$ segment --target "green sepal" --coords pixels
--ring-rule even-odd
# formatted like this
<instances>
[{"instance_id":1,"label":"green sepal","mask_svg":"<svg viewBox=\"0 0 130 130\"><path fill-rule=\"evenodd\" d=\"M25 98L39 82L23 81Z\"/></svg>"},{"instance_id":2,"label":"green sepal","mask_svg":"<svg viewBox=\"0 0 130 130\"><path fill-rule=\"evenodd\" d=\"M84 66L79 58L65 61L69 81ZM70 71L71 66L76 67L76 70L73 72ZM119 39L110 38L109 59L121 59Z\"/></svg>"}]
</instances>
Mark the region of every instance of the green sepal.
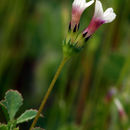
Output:
<instances>
[{"instance_id":1,"label":"green sepal","mask_svg":"<svg viewBox=\"0 0 130 130\"><path fill-rule=\"evenodd\" d=\"M80 52L82 49L82 47L78 47L76 43L71 43L70 39L69 42L66 42L66 38L63 42L63 51L64 57L70 57L75 54Z\"/></svg>"}]
</instances>

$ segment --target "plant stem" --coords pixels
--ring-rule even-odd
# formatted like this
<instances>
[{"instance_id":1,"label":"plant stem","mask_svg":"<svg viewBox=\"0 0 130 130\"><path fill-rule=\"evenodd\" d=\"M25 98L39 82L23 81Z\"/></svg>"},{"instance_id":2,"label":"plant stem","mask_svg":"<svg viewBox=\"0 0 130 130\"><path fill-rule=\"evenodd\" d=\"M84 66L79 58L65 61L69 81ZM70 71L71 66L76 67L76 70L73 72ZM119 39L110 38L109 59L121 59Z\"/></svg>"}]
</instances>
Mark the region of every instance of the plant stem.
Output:
<instances>
[{"instance_id":1,"label":"plant stem","mask_svg":"<svg viewBox=\"0 0 130 130\"><path fill-rule=\"evenodd\" d=\"M64 57L63 60L62 60L60 65L56 73L55 74L55 75L45 95L45 96L42 101L40 107L36 116L30 128L30 130L32 130L36 124L38 119L39 118L42 111L45 105L45 103L46 103L49 96L54 86L57 79L58 78L61 71L65 63L67 62L68 58Z\"/></svg>"}]
</instances>

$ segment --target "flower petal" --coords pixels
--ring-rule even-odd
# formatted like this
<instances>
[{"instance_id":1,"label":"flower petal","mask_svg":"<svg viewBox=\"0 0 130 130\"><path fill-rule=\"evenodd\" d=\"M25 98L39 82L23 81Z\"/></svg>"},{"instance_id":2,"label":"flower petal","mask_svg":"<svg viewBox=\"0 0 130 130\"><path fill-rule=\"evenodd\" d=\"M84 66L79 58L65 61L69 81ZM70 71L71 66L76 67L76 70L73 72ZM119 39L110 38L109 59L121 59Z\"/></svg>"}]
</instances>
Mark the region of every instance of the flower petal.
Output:
<instances>
[{"instance_id":1,"label":"flower petal","mask_svg":"<svg viewBox=\"0 0 130 130\"><path fill-rule=\"evenodd\" d=\"M72 5L75 6L77 6L79 2L79 0L74 0Z\"/></svg>"},{"instance_id":2,"label":"flower petal","mask_svg":"<svg viewBox=\"0 0 130 130\"><path fill-rule=\"evenodd\" d=\"M86 8L93 4L94 2L94 0L90 0L92 1L87 2L85 6L86 6Z\"/></svg>"},{"instance_id":3,"label":"flower petal","mask_svg":"<svg viewBox=\"0 0 130 130\"><path fill-rule=\"evenodd\" d=\"M104 13L104 17L108 16L109 14L113 12L113 9L112 8L108 8Z\"/></svg>"},{"instance_id":4,"label":"flower petal","mask_svg":"<svg viewBox=\"0 0 130 130\"><path fill-rule=\"evenodd\" d=\"M103 16L103 10L102 3L98 0L96 0L95 9L94 17L97 18L102 18Z\"/></svg>"},{"instance_id":5,"label":"flower petal","mask_svg":"<svg viewBox=\"0 0 130 130\"><path fill-rule=\"evenodd\" d=\"M88 2L85 1L87 0L74 0L73 4L72 5L73 7L77 7L79 10L80 11L82 12L88 7L94 3L94 0L92 0Z\"/></svg>"},{"instance_id":6,"label":"flower petal","mask_svg":"<svg viewBox=\"0 0 130 130\"><path fill-rule=\"evenodd\" d=\"M113 21L116 17L116 14L114 13L112 8L108 8L104 13L103 18L104 16L103 20L104 18L105 23L109 23Z\"/></svg>"}]
</instances>

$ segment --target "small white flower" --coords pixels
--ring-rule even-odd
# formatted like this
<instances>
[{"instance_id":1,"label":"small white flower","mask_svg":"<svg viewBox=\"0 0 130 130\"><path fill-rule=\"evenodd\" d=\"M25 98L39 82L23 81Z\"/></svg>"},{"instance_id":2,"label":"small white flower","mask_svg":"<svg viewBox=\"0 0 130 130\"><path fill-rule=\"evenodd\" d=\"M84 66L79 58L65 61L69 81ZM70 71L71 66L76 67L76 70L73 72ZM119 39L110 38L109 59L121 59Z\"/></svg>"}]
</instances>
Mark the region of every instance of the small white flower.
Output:
<instances>
[{"instance_id":1,"label":"small white flower","mask_svg":"<svg viewBox=\"0 0 130 130\"><path fill-rule=\"evenodd\" d=\"M96 18L104 21L104 23L109 23L113 21L116 17L116 14L114 13L112 8L108 8L105 12L103 12L103 8L101 2L98 0L96 0L95 9L94 17Z\"/></svg>"},{"instance_id":2,"label":"small white flower","mask_svg":"<svg viewBox=\"0 0 130 130\"><path fill-rule=\"evenodd\" d=\"M112 8L108 8L104 13L103 8L101 2L98 0L96 0L95 6L95 10L94 15L89 25L83 32L83 33L85 37L86 38L92 35L101 25L105 23L109 23L113 21L116 17L116 14L114 13Z\"/></svg>"},{"instance_id":3,"label":"small white flower","mask_svg":"<svg viewBox=\"0 0 130 130\"><path fill-rule=\"evenodd\" d=\"M72 16L71 25L71 29L75 29L73 28L78 25L80 21L80 18L85 9L94 3L94 0L88 1L90 2L86 2L86 0L74 0L73 4L72 5Z\"/></svg>"}]
</instances>

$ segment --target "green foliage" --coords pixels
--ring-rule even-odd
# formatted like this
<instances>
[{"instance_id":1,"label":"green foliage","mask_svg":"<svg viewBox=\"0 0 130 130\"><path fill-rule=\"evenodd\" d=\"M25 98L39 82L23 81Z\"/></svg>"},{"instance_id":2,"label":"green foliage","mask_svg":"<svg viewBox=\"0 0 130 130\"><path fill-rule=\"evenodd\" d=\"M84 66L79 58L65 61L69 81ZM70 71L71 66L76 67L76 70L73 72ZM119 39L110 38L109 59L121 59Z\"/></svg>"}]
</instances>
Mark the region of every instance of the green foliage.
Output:
<instances>
[{"instance_id":1,"label":"green foliage","mask_svg":"<svg viewBox=\"0 0 130 130\"><path fill-rule=\"evenodd\" d=\"M23 99L21 94L17 91L13 90L10 90L6 92L4 100L3 99L0 103L0 106L6 117L9 116L9 118L7 118L7 125L3 124L0 124L0 130L7 130L5 129L10 130L10 129L13 130L11 129L15 130L19 130L20 129L15 126L17 125L24 122L31 120L34 118L35 118L36 114L37 114L37 110L31 110L33 109L27 110L17 118L15 118L15 116L19 109L22 105L23 103Z\"/></svg>"},{"instance_id":2,"label":"green foliage","mask_svg":"<svg viewBox=\"0 0 130 130\"><path fill-rule=\"evenodd\" d=\"M0 124L0 130L8 130L8 126L4 124Z\"/></svg>"},{"instance_id":3,"label":"green foliage","mask_svg":"<svg viewBox=\"0 0 130 130\"><path fill-rule=\"evenodd\" d=\"M17 120L17 124L25 122L32 119L36 116L37 112L36 110L26 110Z\"/></svg>"},{"instance_id":4,"label":"green foliage","mask_svg":"<svg viewBox=\"0 0 130 130\"><path fill-rule=\"evenodd\" d=\"M8 111L8 113L11 121L12 120L13 120L16 114L16 113L19 109L23 103L23 99L20 93L16 91L11 90L7 91L7 93L5 95L5 104Z\"/></svg>"},{"instance_id":5,"label":"green foliage","mask_svg":"<svg viewBox=\"0 0 130 130\"><path fill-rule=\"evenodd\" d=\"M9 120L9 117L7 109L5 105L5 101L3 99L0 103L0 107L2 110L5 116L6 120Z\"/></svg>"}]
</instances>

